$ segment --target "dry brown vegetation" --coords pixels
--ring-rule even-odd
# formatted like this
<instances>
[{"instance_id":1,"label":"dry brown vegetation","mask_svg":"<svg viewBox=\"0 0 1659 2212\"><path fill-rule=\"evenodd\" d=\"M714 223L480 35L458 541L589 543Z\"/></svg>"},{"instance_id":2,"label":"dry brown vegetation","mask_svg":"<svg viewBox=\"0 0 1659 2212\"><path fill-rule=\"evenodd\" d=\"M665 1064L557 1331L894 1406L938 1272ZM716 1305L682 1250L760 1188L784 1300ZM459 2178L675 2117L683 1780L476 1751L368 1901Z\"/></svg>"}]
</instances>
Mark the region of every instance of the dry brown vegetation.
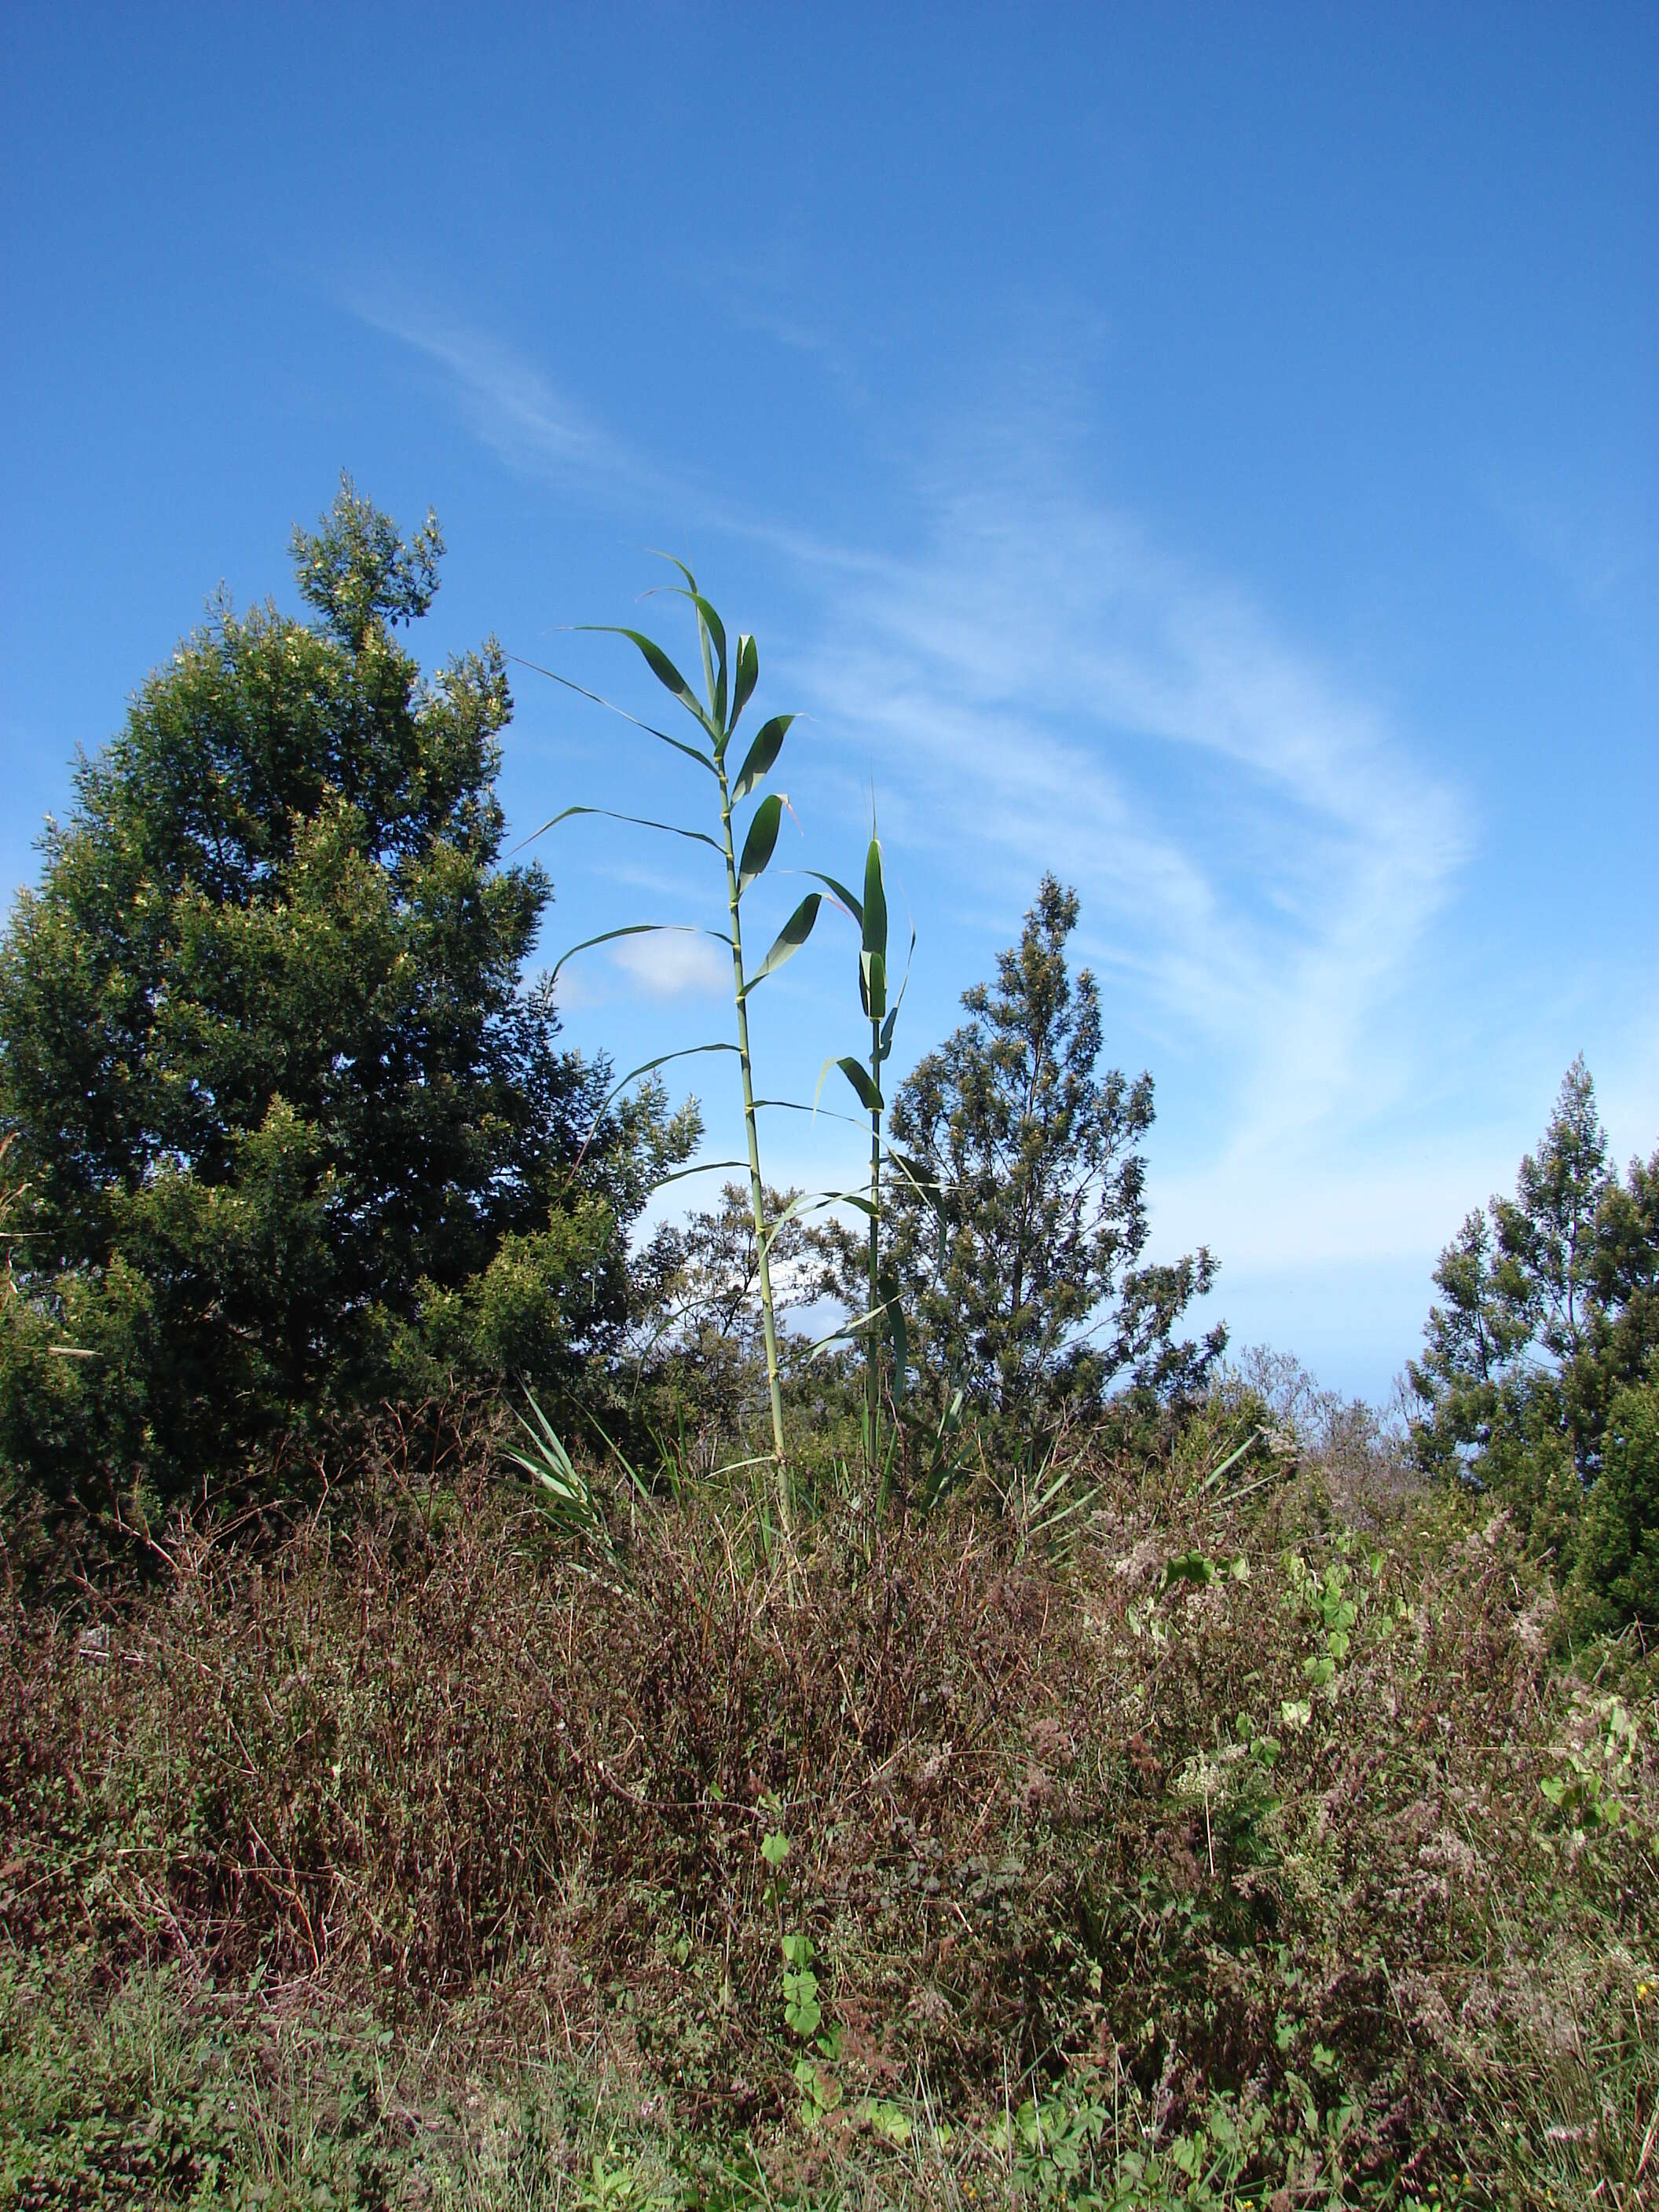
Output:
<instances>
[{"instance_id":1,"label":"dry brown vegetation","mask_svg":"<svg viewBox=\"0 0 1659 2212\"><path fill-rule=\"evenodd\" d=\"M1655 1708L1639 1664L1614 1692L1564 1673L1551 1655L1548 1587L1524 1568L1503 1525L1440 1497L1334 1514L1319 1469L1279 1474L1232 1506L1206 1499L1191 1448L1152 1469L1095 1468L1103 1492L1061 1558L1021 1547L1007 1513L981 1494L927 1518L879 1521L842 1498L769 1557L756 1501L705 1491L615 1511L620 1569L574 1558L475 1459L434 1486L384 1463L338 1505L274 1533L182 1522L157 1540L143 1585L47 1605L11 1592L0 1626L0 1793L10 1811L0 1896L13 1965L48 2000L54 1962L76 1961L77 2004L166 1959L180 1993L257 1991L261 2016L374 2015L407 2048L544 2051L621 2082L684 2130L799 2143L803 2050L783 2021L780 1935L811 1935L833 2056L811 2158L850 2157L880 2106L951 2117L961 2159L989 2158L999 2114L1055 2085L1156 2148L1224 2106L1261 2138L1235 2178L1393 2197L1469 2186L1469 2202L1512 2202L1528 2173L1593 2173L1607 2203L1635 2205L1655 2172Z\"/></svg>"}]
</instances>

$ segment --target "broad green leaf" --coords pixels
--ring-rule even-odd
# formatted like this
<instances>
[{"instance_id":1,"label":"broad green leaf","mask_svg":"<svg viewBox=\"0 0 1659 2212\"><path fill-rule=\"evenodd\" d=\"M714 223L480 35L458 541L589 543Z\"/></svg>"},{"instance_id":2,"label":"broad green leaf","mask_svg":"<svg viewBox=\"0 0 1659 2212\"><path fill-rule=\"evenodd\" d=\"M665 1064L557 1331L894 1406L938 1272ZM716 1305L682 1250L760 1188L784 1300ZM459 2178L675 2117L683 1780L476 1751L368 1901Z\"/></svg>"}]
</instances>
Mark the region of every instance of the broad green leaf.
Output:
<instances>
[{"instance_id":1,"label":"broad green leaf","mask_svg":"<svg viewBox=\"0 0 1659 2212\"><path fill-rule=\"evenodd\" d=\"M761 727L749 749L731 793L733 805L748 797L769 772L776 759L794 715L787 714L773 717Z\"/></svg>"},{"instance_id":2,"label":"broad green leaf","mask_svg":"<svg viewBox=\"0 0 1659 2212\"><path fill-rule=\"evenodd\" d=\"M695 925L629 925L599 933L568 948L555 965L549 981L556 981L563 966L580 951L635 934L665 933L706 934L729 946L732 940L721 933L699 929Z\"/></svg>"},{"instance_id":3,"label":"broad green leaf","mask_svg":"<svg viewBox=\"0 0 1659 2212\"><path fill-rule=\"evenodd\" d=\"M598 817L635 826L647 827L690 841L702 842L718 854L724 850L718 842L704 832L649 818L634 817L607 809L580 805L568 807L540 825L513 849L517 851L563 821L576 817Z\"/></svg>"},{"instance_id":4,"label":"broad green leaf","mask_svg":"<svg viewBox=\"0 0 1659 2212\"><path fill-rule=\"evenodd\" d=\"M834 1345L851 1342L867 1329L867 1317L861 1317L841 1325L825 1335L805 1346L801 1356L806 1358L814 1358Z\"/></svg>"},{"instance_id":5,"label":"broad green leaf","mask_svg":"<svg viewBox=\"0 0 1659 2212\"><path fill-rule=\"evenodd\" d=\"M878 1041L878 1060L884 1062L890 1052L894 1030L908 987L916 942L916 931L912 926L904 971L898 994L888 1012Z\"/></svg>"},{"instance_id":6,"label":"broad green leaf","mask_svg":"<svg viewBox=\"0 0 1659 2212\"><path fill-rule=\"evenodd\" d=\"M881 846L878 839L871 838L866 857L862 921L862 949L866 955L878 955L884 963L887 948L888 919L884 890Z\"/></svg>"},{"instance_id":7,"label":"broad green leaf","mask_svg":"<svg viewBox=\"0 0 1659 2212\"><path fill-rule=\"evenodd\" d=\"M716 742L720 734L712 724L706 707L697 697L666 653L647 635L624 626L589 624L577 626L582 629L599 634L618 635L634 643L659 681L679 701Z\"/></svg>"},{"instance_id":8,"label":"broad green leaf","mask_svg":"<svg viewBox=\"0 0 1659 2212\"><path fill-rule=\"evenodd\" d=\"M710 603L698 592L693 583L686 594L711 636L714 648L722 664L726 662L727 655L727 641L721 618Z\"/></svg>"},{"instance_id":9,"label":"broad green leaf","mask_svg":"<svg viewBox=\"0 0 1659 2212\"><path fill-rule=\"evenodd\" d=\"M1164 1570L1163 1584L1166 1589L1178 1581L1207 1584L1215 1581L1217 1571L1214 1564L1201 1551L1192 1549L1167 1561Z\"/></svg>"},{"instance_id":10,"label":"broad green leaf","mask_svg":"<svg viewBox=\"0 0 1659 2212\"><path fill-rule=\"evenodd\" d=\"M751 820L743 849L738 869L738 897L742 896L750 883L758 878L769 863L777 841L783 803L781 795L773 793L763 799Z\"/></svg>"},{"instance_id":11,"label":"broad green leaf","mask_svg":"<svg viewBox=\"0 0 1659 2212\"><path fill-rule=\"evenodd\" d=\"M740 634L738 643L732 706L728 732L734 731L738 721L757 685L758 678L758 656L757 642L752 635Z\"/></svg>"},{"instance_id":12,"label":"broad green leaf","mask_svg":"<svg viewBox=\"0 0 1659 2212\"><path fill-rule=\"evenodd\" d=\"M567 678L514 653L505 656L513 664L539 674L612 713L644 732L651 735L696 763L713 776L718 774L716 767L707 753L647 723L596 693Z\"/></svg>"},{"instance_id":13,"label":"broad green leaf","mask_svg":"<svg viewBox=\"0 0 1659 2212\"><path fill-rule=\"evenodd\" d=\"M746 981L744 998L763 981L782 966L810 938L822 901L822 894L808 894L782 927L758 970Z\"/></svg>"},{"instance_id":14,"label":"broad green leaf","mask_svg":"<svg viewBox=\"0 0 1659 2212\"><path fill-rule=\"evenodd\" d=\"M688 566L676 556L659 551L656 556L671 562L685 580L685 588L665 587L690 602L697 614L703 666L716 727L724 724L726 684L727 648L723 625L714 608L699 593L695 577ZM719 669L716 674L710 645L719 653ZM716 757L722 748L716 743Z\"/></svg>"},{"instance_id":15,"label":"broad green leaf","mask_svg":"<svg viewBox=\"0 0 1659 2212\"><path fill-rule=\"evenodd\" d=\"M866 1112L879 1112L883 1109L884 1102L880 1092L860 1062L851 1055L843 1055L833 1063L840 1066Z\"/></svg>"},{"instance_id":16,"label":"broad green leaf","mask_svg":"<svg viewBox=\"0 0 1659 2212\"><path fill-rule=\"evenodd\" d=\"M899 1152L890 1145L883 1145L884 1158L890 1167L896 1168L905 1182L919 1194L938 1194L943 1189L939 1179L922 1166Z\"/></svg>"},{"instance_id":17,"label":"broad green leaf","mask_svg":"<svg viewBox=\"0 0 1659 2212\"><path fill-rule=\"evenodd\" d=\"M763 1247L768 1249L777 1235L789 1222L805 1214L825 1210L836 1204L848 1204L873 1218L877 1213L866 1195L856 1191L830 1190L813 1195L801 1193L769 1224L761 1241Z\"/></svg>"}]
</instances>

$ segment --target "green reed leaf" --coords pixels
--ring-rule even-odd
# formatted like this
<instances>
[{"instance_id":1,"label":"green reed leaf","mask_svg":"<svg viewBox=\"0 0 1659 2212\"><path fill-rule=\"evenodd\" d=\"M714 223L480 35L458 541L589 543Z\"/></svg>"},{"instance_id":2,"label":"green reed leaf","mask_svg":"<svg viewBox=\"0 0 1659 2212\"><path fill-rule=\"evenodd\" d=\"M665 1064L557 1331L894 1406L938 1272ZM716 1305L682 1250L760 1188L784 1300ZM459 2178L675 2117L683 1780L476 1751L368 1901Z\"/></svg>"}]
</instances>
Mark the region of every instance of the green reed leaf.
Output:
<instances>
[{"instance_id":1,"label":"green reed leaf","mask_svg":"<svg viewBox=\"0 0 1659 2212\"><path fill-rule=\"evenodd\" d=\"M611 1105L636 1079L671 1063L689 1057L720 1053L738 1054L738 1046L731 1042L717 1041L669 1052L638 1065L614 1084L600 1106L566 1178L564 1188L568 1189L575 1177Z\"/></svg>"},{"instance_id":2,"label":"green reed leaf","mask_svg":"<svg viewBox=\"0 0 1659 2212\"><path fill-rule=\"evenodd\" d=\"M569 947L555 965L548 981L556 981L564 965L578 952L608 942L637 934L665 933L705 934L730 947L731 939L722 933L699 928L694 925L627 925L599 933Z\"/></svg>"},{"instance_id":3,"label":"green reed leaf","mask_svg":"<svg viewBox=\"0 0 1659 2212\"><path fill-rule=\"evenodd\" d=\"M738 896L742 896L750 884L763 873L773 855L778 836L783 803L781 796L774 793L763 799L751 820L740 859L738 872Z\"/></svg>"},{"instance_id":4,"label":"green reed leaf","mask_svg":"<svg viewBox=\"0 0 1659 2212\"><path fill-rule=\"evenodd\" d=\"M861 950L860 958L860 983L861 1002L866 1017L879 1022L887 1012L885 963L882 953Z\"/></svg>"},{"instance_id":5,"label":"green reed leaf","mask_svg":"<svg viewBox=\"0 0 1659 2212\"><path fill-rule=\"evenodd\" d=\"M786 735L795 716L790 714L772 717L758 732L744 760L731 794L733 805L748 797L767 775L778 757Z\"/></svg>"},{"instance_id":6,"label":"green reed leaf","mask_svg":"<svg viewBox=\"0 0 1659 2212\"><path fill-rule=\"evenodd\" d=\"M732 731L757 684L759 670L757 644L753 635L744 634L738 637L732 698L728 734Z\"/></svg>"},{"instance_id":7,"label":"green reed leaf","mask_svg":"<svg viewBox=\"0 0 1659 2212\"><path fill-rule=\"evenodd\" d=\"M580 805L566 807L532 832L514 848L515 852L567 819L577 817L598 817L635 826L647 827L690 841L702 842L718 854L724 851L719 842L704 832L660 821L620 813L612 810Z\"/></svg>"},{"instance_id":8,"label":"green reed leaf","mask_svg":"<svg viewBox=\"0 0 1659 2212\"><path fill-rule=\"evenodd\" d=\"M891 1273L883 1273L878 1280L883 1300L884 1324L893 1355L892 1390L895 1402L902 1402L907 1385L908 1356L908 1328L898 1281Z\"/></svg>"},{"instance_id":9,"label":"green reed leaf","mask_svg":"<svg viewBox=\"0 0 1659 2212\"><path fill-rule=\"evenodd\" d=\"M684 755L712 775L717 775L716 767L707 753L648 724L597 693L551 670L517 654L507 654L507 660L547 678L599 706Z\"/></svg>"},{"instance_id":10,"label":"green reed leaf","mask_svg":"<svg viewBox=\"0 0 1659 2212\"><path fill-rule=\"evenodd\" d=\"M872 837L868 847L865 875L865 890L861 921L863 952L867 956L879 956L884 963L888 939L888 916L884 890L882 851L878 840Z\"/></svg>"},{"instance_id":11,"label":"green reed leaf","mask_svg":"<svg viewBox=\"0 0 1659 2212\"><path fill-rule=\"evenodd\" d=\"M659 681L679 701L715 741L720 734L712 723L707 708L698 698L667 654L645 634L624 626L587 624L577 626L585 631L620 635L634 643Z\"/></svg>"},{"instance_id":12,"label":"green reed leaf","mask_svg":"<svg viewBox=\"0 0 1659 2212\"><path fill-rule=\"evenodd\" d=\"M843 1055L829 1063L840 1066L866 1112L880 1112L884 1106L882 1094L862 1064L852 1055Z\"/></svg>"},{"instance_id":13,"label":"green reed leaf","mask_svg":"<svg viewBox=\"0 0 1659 2212\"><path fill-rule=\"evenodd\" d=\"M816 880L823 884L848 914L861 931L863 925L863 902L847 887L836 879L817 871L810 870L805 872Z\"/></svg>"},{"instance_id":14,"label":"green reed leaf","mask_svg":"<svg viewBox=\"0 0 1659 2212\"><path fill-rule=\"evenodd\" d=\"M744 995L747 996L759 983L786 963L810 937L822 903L822 894L813 893L806 896L786 922L757 971L747 980Z\"/></svg>"}]
</instances>

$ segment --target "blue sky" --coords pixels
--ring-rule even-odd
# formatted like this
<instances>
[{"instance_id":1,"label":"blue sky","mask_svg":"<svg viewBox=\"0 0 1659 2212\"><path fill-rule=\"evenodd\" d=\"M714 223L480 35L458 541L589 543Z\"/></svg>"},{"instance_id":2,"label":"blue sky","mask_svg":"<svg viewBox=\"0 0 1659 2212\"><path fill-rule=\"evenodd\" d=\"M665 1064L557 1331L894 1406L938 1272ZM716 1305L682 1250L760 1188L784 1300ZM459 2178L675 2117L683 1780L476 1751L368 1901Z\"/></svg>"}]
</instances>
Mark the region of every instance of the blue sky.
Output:
<instances>
[{"instance_id":1,"label":"blue sky","mask_svg":"<svg viewBox=\"0 0 1659 2212\"><path fill-rule=\"evenodd\" d=\"M1583 1049L1621 1156L1659 1139L1659 17L1650 7L979 9L100 9L14 4L0 27L4 549L0 593L0 888L28 881L40 817L66 804L70 756L117 728L127 693L198 620L214 586L294 605L285 541L327 504L339 468L409 524L434 506L451 549L421 651L432 660L486 634L641 708L653 689L617 646L559 626L637 619L657 545L689 558L730 623L760 637L763 708L803 711L782 778L797 812L774 867L854 867L873 784L891 872L920 936L900 1060L938 1040L1052 866L1082 894L1079 951L1102 976L1112 1060L1158 1079L1152 1187L1158 1251L1211 1243L1235 1340L1295 1351L1329 1382L1379 1395L1418 1340L1435 1251L1539 1134L1565 1066ZM651 812L699 796L620 725L524 676L501 787L515 826L578 800ZM718 969L669 937L571 969L568 1034L629 1060L720 1032ZM675 848L570 823L542 849L558 885L545 951L625 921L709 914L713 890ZM859 1043L850 946L826 932L756 1003L763 1085L809 1097L823 1056ZM836 1124L777 1126L770 1172L817 1183L851 1170ZM733 1137L718 1063L695 1063L715 1148Z\"/></svg>"}]
</instances>

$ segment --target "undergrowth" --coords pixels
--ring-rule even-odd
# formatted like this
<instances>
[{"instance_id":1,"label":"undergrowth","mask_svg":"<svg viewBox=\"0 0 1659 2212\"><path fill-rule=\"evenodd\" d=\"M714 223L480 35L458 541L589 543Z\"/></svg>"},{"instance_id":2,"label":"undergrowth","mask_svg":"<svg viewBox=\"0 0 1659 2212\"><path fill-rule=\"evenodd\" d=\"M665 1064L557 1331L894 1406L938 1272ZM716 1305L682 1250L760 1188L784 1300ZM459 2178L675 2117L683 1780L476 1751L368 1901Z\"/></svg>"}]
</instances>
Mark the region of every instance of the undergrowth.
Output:
<instances>
[{"instance_id":1,"label":"undergrowth","mask_svg":"<svg viewBox=\"0 0 1659 2212\"><path fill-rule=\"evenodd\" d=\"M1233 1481L1231 1504L1170 1454L1152 1468L1102 1456L1074 1476L1089 1504L1046 1549L981 1488L923 1519L828 1494L786 1551L740 1491L610 1500L611 1547L589 1562L479 1467L423 1488L364 1480L345 1507L250 1536L185 1522L158 1540L149 1581L7 1594L0 1620L2 2200L24 2204L948 2203L1639 2205L1659 2171L1659 1968L1653 1929L1659 1720L1651 1664L1624 1644L1570 1662L1554 1649L1551 1592L1497 1518L1443 1492L1335 1505L1317 1470Z\"/></svg>"}]
</instances>

